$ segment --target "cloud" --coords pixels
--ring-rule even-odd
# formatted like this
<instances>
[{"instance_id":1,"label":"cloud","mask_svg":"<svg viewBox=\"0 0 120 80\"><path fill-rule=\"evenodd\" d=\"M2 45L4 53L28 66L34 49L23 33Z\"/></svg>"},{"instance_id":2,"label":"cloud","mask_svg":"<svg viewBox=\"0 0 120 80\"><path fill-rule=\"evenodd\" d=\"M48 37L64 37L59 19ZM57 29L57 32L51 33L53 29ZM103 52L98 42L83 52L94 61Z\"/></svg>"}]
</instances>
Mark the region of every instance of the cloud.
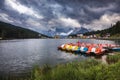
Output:
<instances>
[{"instance_id":1,"label":"cloud","mask_svg":"<svg viewBox=\"0 0 120 80\"><path fill-rule=\"evenodd\" d=\"M85 16L86 14L84 10L85 9L81 9L79 12L79 13L81 16Z\"/></svg>"},{"instance_id":2,"label":"cloud","mask_svg":"<svg viewBox=\"0 0 120 80\"><path fill-rule=\"evenodd\" d=\"M63 25L69 27L81 27L80 22L79 24L78 20L70 18L68 18L62 17L57 20Z\"/></svg>"},{"instance_id":3,"label":"cloud","mask_svg":"<svg viewBox=\"0 0 120 80\"><path fill-rule=\"evenodd\" d=\"M68 18L66 17L61 16L61 17L54 19L49 20L48 23L49 27L52 26L56 27L60 27L63 28L61 27L68 28L70 27L71 28L81 27L81 25L78 21L77 19L73 19L69 17Z\"/></svg>"},{"instance_id":4,"label":"cloud","mask_svg":"<svg viewBox=\"0 0 120 80\"><path fill-rule=\"evenodd\" d=\"M8 17L10 16L5 13L0 13L0 20L3 21L11 23L14 22Z\"/></svg>"},{"instance_id":5,"label":"cloud","mask_svg":"<svg viewBox=\"0 0 120 80\"><path fill-rule=\"evenodd\" d=\"M120 20L120 14L115 13L113 14L105 14L100 17L100 19L93 20L91 23L86 25L86 24L83 25L84 27L89 28L96 30L100 30L105 29L111 27L111 24L113 24Z\"/></svg>"},{"instance_id":6,"label":"cloud","mask_svg":"<svg viewBox=\"0 0 120 80\"><path fill-rule=\"evenodd\" d=\"M25 21L26 25L27 23L28 25L31 29L33 28L37 30L37 29L40 30L46 30L46 26L45 28L43 24L42 23L42 22L39 21L31 18L29 18Z\"/></svg>"},{"instance_id":7,"label":"cloud","mask_svg":"<svg viewBox=\"0 0 120 80\"><path fill-rule=\"evenodd\" d=\"M66 6L66 10L69 12L73 12L73 8L69 7L71 6Z\"/></svg>"},{"instance_id":8,"label":"cloud","mask_svg":"<svg viewBox=\"0 0 120 80\"><path fill-rule=\"evenodd\" d=\"M37 12L31 8L28 7L21 4L16 0L5 0L5 4L9 7L10 7L17 11L21 14L25 14L33 17L34 16L36 18L43 19L44 17Z\"/></svg>"},{"instance_id":9,"label":"cloud","mask_svg":"<svg viewBox=\"0 0 120 80\"><path fill-rule=\"evenodd\" d=\"M94 7L86 6L86 9L93 12L101 12L113 9L115 9L116 5L117 4L113 3L105 6L99 7Z\"/></svg>"},{"instance_id":10,"label":"cloud","mask_svg":"<svg viewBox=\"0 0 120 80\"><path fill-rule=\"evenodd\" d=\"M54 4L52 4L46 5L51 8L52 14L55 16L53 17L58 17L56 18L63 16L62 12L63 10L63 6L59 5L61 4L56 3Z\"/></svg>"}]
</instances>

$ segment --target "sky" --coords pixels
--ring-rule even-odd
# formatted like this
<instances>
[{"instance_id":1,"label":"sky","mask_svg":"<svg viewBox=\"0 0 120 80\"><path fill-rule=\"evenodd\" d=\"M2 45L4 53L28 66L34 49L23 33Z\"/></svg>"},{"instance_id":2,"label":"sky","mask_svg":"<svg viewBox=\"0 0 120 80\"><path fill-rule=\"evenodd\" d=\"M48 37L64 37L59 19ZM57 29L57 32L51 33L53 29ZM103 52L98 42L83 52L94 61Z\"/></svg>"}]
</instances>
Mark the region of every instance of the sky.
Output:
<instances>
[{"instance_id":1,"label":"sky","mask_svg":"<svg viewBox=\"0 0 120 80\"><path fill-rule=\"evenodd\" d=\"M0 21L6 22L12 24L26 28L40 32L43 32L41 33L52 31L52 32L67 33L72 32L71 29L83 27L88 29L95 30L100 30L108 28L112 25L110 24L114 25L117 21L120 21L120 0L0 0Z\"/></svg>"}]
</instances>

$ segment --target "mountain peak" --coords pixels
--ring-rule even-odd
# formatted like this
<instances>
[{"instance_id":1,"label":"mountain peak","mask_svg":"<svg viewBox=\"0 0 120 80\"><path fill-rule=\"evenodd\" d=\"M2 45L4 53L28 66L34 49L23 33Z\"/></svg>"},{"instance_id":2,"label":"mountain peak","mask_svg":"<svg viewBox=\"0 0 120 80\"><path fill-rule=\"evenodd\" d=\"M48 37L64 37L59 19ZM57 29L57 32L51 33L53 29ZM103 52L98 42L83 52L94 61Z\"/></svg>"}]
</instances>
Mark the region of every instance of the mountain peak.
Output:
<instances>
[{"instance_id":1,"label":"mountain peak","mask_svg":"<svg viewBox=\"0 0 120 80\"><path fill-rule=\"evenodd\" d=\"M89 32L89 30L83 27L79 27L81 28L75 28L73 32L73 33L70 34L83 34L87 32Z\"/></svg>"}]
</instances>

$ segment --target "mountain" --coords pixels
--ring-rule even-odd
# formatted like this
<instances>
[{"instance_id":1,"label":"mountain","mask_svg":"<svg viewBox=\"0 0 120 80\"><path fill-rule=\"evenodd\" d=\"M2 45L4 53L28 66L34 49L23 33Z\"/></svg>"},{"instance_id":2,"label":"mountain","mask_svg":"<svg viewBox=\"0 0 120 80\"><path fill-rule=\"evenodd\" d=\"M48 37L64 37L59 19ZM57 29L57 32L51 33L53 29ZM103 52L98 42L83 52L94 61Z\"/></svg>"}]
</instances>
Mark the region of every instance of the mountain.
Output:
<instances>
[{"instance_id":1,"label":"mountain","mask_svg":"<svg viewBox=\"0 0 120 80\"><path fill-rule=\"evenodd\" d=\"M89 30L83 27L79 27L81 28L75 28L71 34L69 35L81 34L83 34L89 32Z\"/></svg>"},{"instance_id":2,"label":"mountain","mask_svg":"<svg viewBox=\"0 0 120 80\"><path fill-rule=\"evenodd\" d=\"M53 36L57 35L62 36L66 36L67 34L71 34L69 33L74 29L70 28L58 27L50 27L52 28L48 29L49 30L45 32L41 32L43 33L49 36L55 37Z\"/></svg>"},{"instance_id":3,"label":"mountain","mask_svg":"<svg viewBox=\"0 0 120 80\"><path fill-rule=\"evenodd\" d=\"M29 38L38 38L49 37L47 36L34 31L24 28L20 27L10 24L3 22L0 21L0 38L5 39L16 39Z\"/></svg>"},{"instance_id":4,"label":"mountain","mask_svg":"<svg viewBox=\"0 0 120 80\"><path fill-rule=\"evenodd\" d=\"M44 33L50 36L53 36L58 35L62 37L70 35L81 34L83 34L92 30L89 30L83 27L77 28L55 28L54 27L50 28L47 32Z\"/></svg>"}]
</instances>

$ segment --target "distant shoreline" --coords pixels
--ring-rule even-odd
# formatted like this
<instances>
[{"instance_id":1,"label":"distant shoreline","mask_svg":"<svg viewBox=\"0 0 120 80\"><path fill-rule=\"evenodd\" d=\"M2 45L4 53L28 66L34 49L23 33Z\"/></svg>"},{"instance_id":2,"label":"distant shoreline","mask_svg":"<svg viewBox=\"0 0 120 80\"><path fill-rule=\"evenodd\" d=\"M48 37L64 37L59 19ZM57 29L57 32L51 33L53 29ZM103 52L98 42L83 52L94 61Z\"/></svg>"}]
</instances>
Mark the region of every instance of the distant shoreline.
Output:
<instances>
[{"instance_id":1,"label":"distant shoreline","mask_svg":"<svg viewBox=\"0 0 120 80\"><path fill-rule=\"evenodd\" d=\"M59 39L91 39L104 40L120 40L120 38L56 38ZM4 39L0 38L0 40L8 40L21 39L57 39L55 38L6 38Z\"/></svg>"},{"instance_id":2,"label":"distant shoreline","mask_svg":"<svg viewBox=\"0 0 120 80\"><path fill-rule=\"evenodd\" d=\"M6 38L4 39L0 39L1 40L9 40L20 39L52 39L50 38Z\"/></svg>"},{"instance_id":3,"label":"distant shoreline","mask_svg":"<svg viewBox=\"0 0 120 80\"><path fill-rule=\"evenodd\" d=\"M97 39L104 40L120 40L120 38L99 38Z\"/></svg>"}]
</instances>

